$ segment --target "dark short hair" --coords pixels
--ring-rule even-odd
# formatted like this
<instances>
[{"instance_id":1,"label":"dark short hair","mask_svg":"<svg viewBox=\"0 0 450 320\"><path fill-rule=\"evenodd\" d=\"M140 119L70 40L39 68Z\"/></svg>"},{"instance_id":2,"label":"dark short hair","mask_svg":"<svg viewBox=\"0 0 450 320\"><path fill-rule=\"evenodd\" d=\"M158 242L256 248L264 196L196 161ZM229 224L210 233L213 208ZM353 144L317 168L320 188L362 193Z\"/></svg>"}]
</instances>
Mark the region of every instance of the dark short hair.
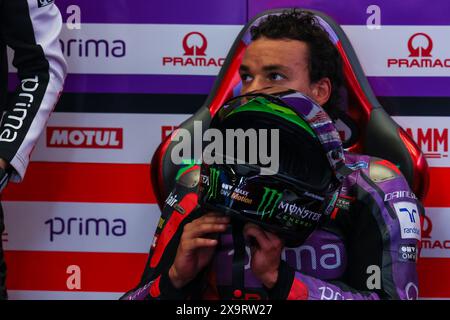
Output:
<instances>
[{"instance_id":1,"label":"dark short hair","mask_svg":"<svg viewBox=\"0 0 450 320\"><path fill-rule=\"evenodd\" d=\"M333 109L336 109L340 99L340 89L343 82L342 61L337 49L331 41L327 32L323 28L313 13L305 10L293 9L278 15L270 15L261 22L258 26L254 26L250 29L252 40L256 40L262 37L273 39L289 39L302 41L308 44L309 52L309 60L308 65L310 82L314 83L325 77L329 78L332 86L332 89L329 100L324 104L324 108L331 114L334 114Z\"/></svg>"}]
</instances>

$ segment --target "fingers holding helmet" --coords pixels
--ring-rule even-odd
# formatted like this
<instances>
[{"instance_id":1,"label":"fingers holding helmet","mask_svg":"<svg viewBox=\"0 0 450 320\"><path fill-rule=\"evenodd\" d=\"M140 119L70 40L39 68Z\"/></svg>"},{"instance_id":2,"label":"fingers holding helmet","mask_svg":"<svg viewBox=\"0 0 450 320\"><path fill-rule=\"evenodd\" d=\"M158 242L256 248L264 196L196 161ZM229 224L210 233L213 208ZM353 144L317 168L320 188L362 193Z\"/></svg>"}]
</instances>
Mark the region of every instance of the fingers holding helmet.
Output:
<instances>
[{"instance_id":1,"label":"fingers holding helmet","mask_svg":"<svg viewBox=\"0 0 450 320\"><path fill-rule=\"evenodd\" d=\"M250 245L251 255L251 268L256 277L268 288L272 288L275 284L278 278L278 271L281 260L281 254L284 247L284 242L275 234L265 230L253 223L247 223L244 227L243 233Z\"/></svg>"},{"instance_id":2,"label":"fingers holding helmet","mask_svg":"<svg viewBox=\"0 0 450 320\"><path fill-rule=\"evenodd\" d=\"M218 213L210 212L189 223L184 226L174 262L169 270L169 277L173 285L177 288L182 288L194 279L198 274L202 270L208 265L212 258L218 243L218 235L226 230L229 223L229 218Z\"/></svg>"}]
</instances>

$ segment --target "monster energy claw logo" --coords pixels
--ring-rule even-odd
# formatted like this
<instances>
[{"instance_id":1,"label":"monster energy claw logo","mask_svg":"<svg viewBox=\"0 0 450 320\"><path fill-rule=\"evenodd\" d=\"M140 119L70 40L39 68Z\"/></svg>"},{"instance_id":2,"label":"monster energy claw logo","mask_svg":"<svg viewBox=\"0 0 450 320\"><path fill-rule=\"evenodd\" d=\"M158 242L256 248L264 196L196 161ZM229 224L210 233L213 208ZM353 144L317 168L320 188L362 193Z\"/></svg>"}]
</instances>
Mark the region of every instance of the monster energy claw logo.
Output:
<instances>
[{"instance_id":1,"label":"monster energy claw logo","mask_svg":"<svg viewBox=\"0 0 450 320\"><path fill-rule=\"evenodd\" d=\"M218 188L218 183L220 172L219 170L214 168L210 168L209 186L207 194L208 199L213 198L214 198L217 196Z\"/></svg>"},{"instance_id":2,"label":"monster energy claw logo","mask_svg":"<svg viewBox=\"0 0 450 320\"><path fill-rule=\"evenodd\" d=\"M264 187L264 194L261 201L259 207L258 205L257 213L262 215L261 216L261 220L268 212L269 214L269 219L272 215L274 210L281 199L282 197L282 193L274 189Z\"/></svg>"}]
</instances>

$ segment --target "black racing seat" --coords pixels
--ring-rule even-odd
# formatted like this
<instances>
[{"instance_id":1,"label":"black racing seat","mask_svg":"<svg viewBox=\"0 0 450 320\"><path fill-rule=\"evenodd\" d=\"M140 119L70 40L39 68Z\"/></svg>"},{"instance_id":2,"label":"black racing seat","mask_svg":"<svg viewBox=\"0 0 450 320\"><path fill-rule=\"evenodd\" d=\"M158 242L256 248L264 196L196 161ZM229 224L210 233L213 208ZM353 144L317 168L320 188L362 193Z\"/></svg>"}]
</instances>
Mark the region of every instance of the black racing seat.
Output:
<instances>
[{"instance_id":1,"label":"black racing seat","mask_svg":"<svg viewBox=\"0 0 450 320\"><path fill-rule=\"evenodd\" d=\"M348 151L374 156L388 160L397 166L401 171L418 197L423 200L427 192L429 179L427 162L419 147L413 140L386 112L376 98L366 78L356 55L346 35L340 26L331 18L320 12L311 10L315 14L320 23L329 34L330 38L337 48L342 58L345 81L343 105L338 106L338 114L337 127L344 127L346 132L350 132L344 140L344 145ZM240 87L239 67L245 50L251 40L249 31L251 26L256 25L268 15L281 13L287 9L277 9L264 12L255 17L244 26L234 42L229 52L211 91L205 102L194 115L179 126L193 132L193 125L195 120L201 120L204 131L209 125L211 118L226 100L238 94ZM151 176L153 188L160 208L174 185L176 173L180 167L171 161L170 153L175 143L168 136L160 145L154 154L151 164Z\"/></svg>"}]
</instances>

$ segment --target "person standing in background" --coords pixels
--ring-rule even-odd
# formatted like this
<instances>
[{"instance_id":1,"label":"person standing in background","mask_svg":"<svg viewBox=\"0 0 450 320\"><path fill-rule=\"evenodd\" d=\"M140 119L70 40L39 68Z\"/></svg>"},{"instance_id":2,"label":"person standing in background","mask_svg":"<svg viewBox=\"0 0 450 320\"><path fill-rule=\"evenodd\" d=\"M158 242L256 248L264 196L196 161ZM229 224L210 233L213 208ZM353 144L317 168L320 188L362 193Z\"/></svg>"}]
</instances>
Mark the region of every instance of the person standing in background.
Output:
<instances>
[{"instance_id":1,"label":"person standing in background","mask_svg":"<svg viewBox=\"0 0 450 320\"><path fill-rule=\"evenodd\" d=\"M0 109L2 116L0 127L0 194L9 181L18 182L22 181L29 163L30 155L52 112L62 91L64 82L67 72L67 66L58 39L63 24L61 14L53 0L0 0ZM17 68L17 72L20 82L11 98L7 100L7 91L8 69L6 53L7 45L14 51L13 65ZM3 253L2 243L0 241L0 299L7 299L6 282L6 266ZM0 204L0 236L4 230L3 212Z\"/></svg>"}]
</instances>

